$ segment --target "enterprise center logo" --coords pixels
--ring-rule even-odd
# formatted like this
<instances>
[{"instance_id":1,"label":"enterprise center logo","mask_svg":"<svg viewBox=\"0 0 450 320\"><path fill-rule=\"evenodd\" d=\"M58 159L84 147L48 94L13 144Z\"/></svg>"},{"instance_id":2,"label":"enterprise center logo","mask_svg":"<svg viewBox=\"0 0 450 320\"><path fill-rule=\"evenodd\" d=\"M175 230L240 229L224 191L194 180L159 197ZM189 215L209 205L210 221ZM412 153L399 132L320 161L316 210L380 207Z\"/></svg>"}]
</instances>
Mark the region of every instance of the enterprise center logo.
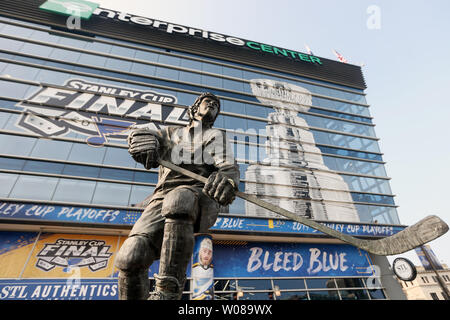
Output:
<instances>
[{"instance_id":1,"label":"enterprise center logo","mask_svg":"<svg viewBox=\"0 0 450 320\"><path fill-rule=\"evenodd\" d=\"M98 8L99 4L81 0L49 0L40 7L41 9L55 13L78 16L88 20L92 14L106 18L150 27L171 34L184 34L191 37L207 39L236 46L244 47L251 50L288 58L316 65L322 65L321 60L315 56L265 44L246 40L208 31L151 19L144 17L129 14L124 12L120 12L109 9ZM72 13L77 11L78 14Z\"/></svg>"},{"instance_id":2,"label":"enterprise center logo","mask_svg":"<svg viewBox=\"0 0 450 320\"><path fill-rule=\"evenodd\" d=\"M41 9L49 12L62 14L70 16L74 16L79 17L85 19L89 19L94 11L99 5L99 4L87 1L81 0L48 0L39 7Z\"/></svg>"}]
</instances>

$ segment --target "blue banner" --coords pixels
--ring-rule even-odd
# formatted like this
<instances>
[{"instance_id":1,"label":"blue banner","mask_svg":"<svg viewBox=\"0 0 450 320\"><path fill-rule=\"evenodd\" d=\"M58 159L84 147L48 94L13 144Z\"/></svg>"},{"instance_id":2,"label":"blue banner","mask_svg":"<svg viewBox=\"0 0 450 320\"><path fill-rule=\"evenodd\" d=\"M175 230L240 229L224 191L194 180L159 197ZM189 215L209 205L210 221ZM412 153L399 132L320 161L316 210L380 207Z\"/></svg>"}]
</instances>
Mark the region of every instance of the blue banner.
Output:
<instances>
[{"instance_id":1,"label":"blue banner","mask_svg":"<svg viewBox=\"0 0 450 320\"><path fill-rule=\"evenodd\" d=\"M134 210L115 209L88 207L39 204L27 203L19 203L0 201L0 219L11 219L18 220L23 219L37 221L71 222L80 223L93 223L132 226L140 216L143 211L138 209ZM281 219L276 219L229 216L222 214L210 230L215 231L246 232L260 232L290 234L323 235L321 232L297 222ZM323 224L333 229L342 233L354 236L379 237L384 237L394 235L405 228L402 226L382 225L372 224L350 223L323 222Z\"/></svg>"},{"instance_id":2,"label":"blue banner","mask_svg":"<svg viewBox=\"0 0 450 320\"><path fill-rule=\"evenodd\" d=\"M323 233L300 223L295 221L279 219L255 218L227 217L222 215L218 217L214 226L210 228L211 230L248 231L253 231L279 233L312 234L323 235ZM384 237L394 235L405 228L401 226L367 224L324 222L322 224L330 228L345 234L356 236L379 237Z\"/></svg>"},{"instance_id":3,"label":"blue banner","mask_svg":"<svg viewBox=\"0 0 450 320\"><path fill-rule=\"evenodd\" d=\"M142 210L126 210L71 206L70 206L35 204L6 202L0 202L0 218L13 219L21 219L47 221L69 222L90 223L103 223L118 225L132 225L140 217Z\"/></svg>"},{"instance_id":4,"label":"blue banner","mask_svg":"<svg viewBox=\"0 0 450 320\"><path fill-rule=\"evenodd\" d=\"M0 279L0 300L118 300L118 284L117 279L26 279L22 280Z\"/></svg>"},{"instance_id":5,"label":"blue banner","mask_svg":"<svg viewBox=\"0 0 450 320\"><path fill-rule=\"evenodd\" d=\"M349 245L286 243L262 243L253 242L243 245L228 245L214 244L214 277L325 277L370 276L374 276L374 270L369 255L364 251Z\"/></svg>"}]
</instances>

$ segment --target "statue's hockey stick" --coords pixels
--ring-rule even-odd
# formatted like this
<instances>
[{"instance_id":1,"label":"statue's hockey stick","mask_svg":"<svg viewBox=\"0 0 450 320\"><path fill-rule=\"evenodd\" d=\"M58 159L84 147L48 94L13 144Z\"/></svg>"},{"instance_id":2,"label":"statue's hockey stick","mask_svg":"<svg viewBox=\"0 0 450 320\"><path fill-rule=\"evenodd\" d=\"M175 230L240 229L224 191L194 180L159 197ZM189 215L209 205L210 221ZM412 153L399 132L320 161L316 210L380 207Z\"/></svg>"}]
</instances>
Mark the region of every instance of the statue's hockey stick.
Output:
<instances>
[{"instance_id":1,"label":"statue's hockey stick","mask_svg":"<svg viewBox=\"0 0 450 320\"><path fill-rule=\"evenodd\" d=\"M371 253L384 256L399 254L411 250L435 239L446 233L449 228L447 224L438 217L433 215L428 216L416 223L391 236L380 239L369 240L361 239L341 233L317 222L313 220L302 217L265 201L260 200L256 196L247 194L239 191L235 191L236 196L271 211L310 227L335 238ZM159 162L163 166L192 178L203 183L207 183L207 178L180 167L170 162L160 159Z\"/></svg>"}]
</instances>

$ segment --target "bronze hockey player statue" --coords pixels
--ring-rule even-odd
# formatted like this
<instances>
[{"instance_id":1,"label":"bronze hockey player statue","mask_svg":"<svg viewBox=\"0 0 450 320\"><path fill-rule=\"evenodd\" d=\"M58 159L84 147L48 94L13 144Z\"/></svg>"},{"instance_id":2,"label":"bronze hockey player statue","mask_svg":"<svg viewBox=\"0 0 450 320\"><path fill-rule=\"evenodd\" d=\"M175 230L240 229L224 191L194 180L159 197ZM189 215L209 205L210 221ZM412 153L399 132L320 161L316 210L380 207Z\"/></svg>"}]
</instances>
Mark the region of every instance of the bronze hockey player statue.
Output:
<instances>
[{"instance_id":1,"label":"bronze hockey player statue","mask_svg":"<svg viewBox=\"0 0 450 320\"><path fill-rule=\"evenodd\" d=\"M154 192L142 215L134 225L127 239L122 246L116 258L116 266L119 270L119 299L123 300L142 299L169 300L181 298L185 280L185 273L191 257L194 243L194 232L205 232L215 223L220 207L228 205L234 200L239 180L239 170L233 156L232 150L224 132L211 128L220 111L220 100L211 93L202 93L188 109L190 122L186 127L178 126L170 126L160 130L154 130L147 128L134 128L128 138L129 152L136 161L144 165L146 169L159 167L158 159L166 160L208 178L207 184L203 184L193 179L162 166L159 169L159 180ZM154 275L156 282L155 291L149 296L148 269L155 259L160 259L159 273Z\"/></svg>"}]
</instances>

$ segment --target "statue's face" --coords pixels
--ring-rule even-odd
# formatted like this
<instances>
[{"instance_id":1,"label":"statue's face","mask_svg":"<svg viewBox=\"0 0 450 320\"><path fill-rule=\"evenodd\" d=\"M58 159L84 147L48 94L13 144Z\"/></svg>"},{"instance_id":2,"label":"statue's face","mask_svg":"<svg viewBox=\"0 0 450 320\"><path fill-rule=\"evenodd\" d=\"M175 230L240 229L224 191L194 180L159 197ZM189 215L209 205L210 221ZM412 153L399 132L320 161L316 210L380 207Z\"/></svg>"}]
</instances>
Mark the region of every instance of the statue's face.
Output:
<instances>
[{"instance_id":1,"label":"statue's face","mask_svg":"<svg viewBox=\"0 0 450 320\"><path fill-rule=\"evenodd\" d=\"M205 97L201 102L197 111L195 115L195 119L200 120L204 122L213 122L215 119L219 111L219 105L218 101L209 97Z\"/></svg>"}]
</instances>

